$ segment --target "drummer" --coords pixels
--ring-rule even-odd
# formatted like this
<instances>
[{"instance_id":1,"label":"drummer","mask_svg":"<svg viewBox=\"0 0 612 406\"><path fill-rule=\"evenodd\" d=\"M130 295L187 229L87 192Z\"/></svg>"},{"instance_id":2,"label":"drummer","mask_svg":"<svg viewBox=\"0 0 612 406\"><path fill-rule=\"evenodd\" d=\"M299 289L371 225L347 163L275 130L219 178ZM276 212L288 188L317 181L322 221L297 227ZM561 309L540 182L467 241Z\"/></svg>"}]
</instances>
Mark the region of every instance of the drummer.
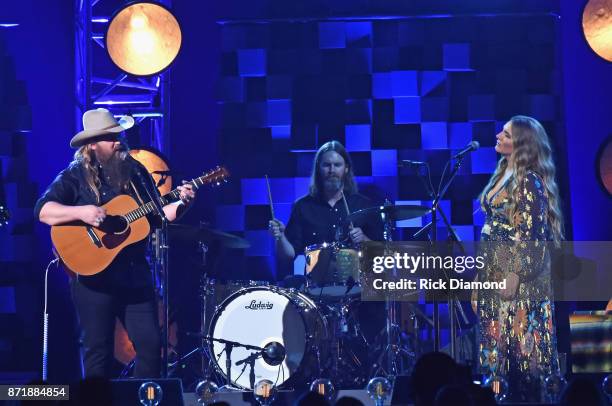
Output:
<instances>
[{"instance_id":1,"label":"drummer","mask_svg":"<svg viewBox=\"0 0 612 406\"><path fill-rule=\"evenodd\" d=\"M309 193L297 200L293 206L289 221L286 227L281 221L275 218L269 222L269 230L276 240L276 252L280 260L293 260L295 256L304 253L306 247L315 244L338 242L350 247L372 239L382 241L382 226L375 224L352 225L347 220L348 211L353 212L373 206L371 200L357 192L357 185L354 178L352 161L343 145L337 141L329 141L320 147L315 156L309 188Z\"/></svg>"}]
</instances>

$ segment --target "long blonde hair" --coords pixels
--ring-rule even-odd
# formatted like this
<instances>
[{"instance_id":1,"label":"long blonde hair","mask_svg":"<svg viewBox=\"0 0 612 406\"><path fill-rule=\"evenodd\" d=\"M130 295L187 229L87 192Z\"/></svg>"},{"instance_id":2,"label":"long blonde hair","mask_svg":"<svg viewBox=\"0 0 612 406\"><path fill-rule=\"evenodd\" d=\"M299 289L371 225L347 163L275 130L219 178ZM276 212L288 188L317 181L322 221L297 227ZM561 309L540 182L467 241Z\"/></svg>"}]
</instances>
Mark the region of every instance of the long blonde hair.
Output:
<instances>
[{"instance_id":1,"label":"long blonde hair","mask_svg":"<svg viewBox=\"0 0 612 406\"><path fill-rule=\"evenodd\" d=\"M513 226L517 228L519 220L518 203L520 188L528 171L536 172L542 179L548 201L547 214L547 220L551 230L553 240L557 243L564 238L564 230L563 219L560 208L560 201L558 188L555 179L555 167L549 140L547 133L541 124L533 118L521 115L510 118L512 134L513 151L509 158L501 157L494 172L480 197L481 206L484 206L486 195L502 177L508 165L508 160L512 161L513 175L509 185L509 197L508 214Z\"/></svg>"},{"instance_id":2,"label":"long blonde hair","mask_svg":"<svg viewBox=\"0 0 612 406\"><path fill-rule=\"evenodd\" d=\"M75 153L73 163L81 165L84 169L85 173L85 178L87 185L96 197L96 202L100 204L100 197L99 188L101 184L99 177L98 170L95 163L96 163L94 152L91 148L90 144L87 144L80 147Z\"/></svg>"}]
</instances>

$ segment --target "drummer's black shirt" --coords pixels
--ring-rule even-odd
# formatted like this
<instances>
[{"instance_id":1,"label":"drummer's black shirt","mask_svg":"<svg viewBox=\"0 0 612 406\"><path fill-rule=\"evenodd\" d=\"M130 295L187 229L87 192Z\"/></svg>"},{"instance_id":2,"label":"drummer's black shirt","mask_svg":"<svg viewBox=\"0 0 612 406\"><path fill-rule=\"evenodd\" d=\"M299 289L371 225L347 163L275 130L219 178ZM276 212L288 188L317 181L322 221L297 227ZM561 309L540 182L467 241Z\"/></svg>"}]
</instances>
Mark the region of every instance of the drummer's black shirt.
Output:
<instances>
[{"instance_id":1,"label":"drummer's black shirt","mask_svg":"<svg viewBox=\"0 0 612 406\"><path fill-rule=\"evenodd\" d=\"M99 187L100 203L96 203L96 197L89 187L85 179L85 170L79 162L72 162L68 167L60 172L36 203L34 210L34 214L37 219L45 203L52 201L65 205L72 206L91 205L102 206L120 194L107 183L103 168L98 167L101 183ZM98 274L91 276L79 276L79 281L90 287L99 290L106 290L129 289L150 287L152 283L150 268L145 256L147 240L145 239L124 248L107 268ZM146 169L138 162L130 157L131 163L131 185L128 193L140 205L150 200L141 180L136 171L140 171L145 182L149 182L149 190L157 190ZM149 220L153 220L152 215L148 215Z\"/></svg>"},{"instance_id":2,"label":"drummer's black shirt","mask_svg":"<svg viewBox=\"0 0 612 406\"><path fill-rule=\"evenodd\" d=\"M294 248L296 255L303 254L305 248L313 244L330 243L336 241L345 241L350 244L350 239L347 234L348 228L346 208L342 199L338 200L332 208L324 198L307 195L295 201L285 232L287 238ZM350 213L374 206L373 201L358 193L346 196L346 198ZM353 224L357 227L361 227L364 233L372 240L382 240L382 222L372 220L365 224Z\"/></svg>"}]
</instances>

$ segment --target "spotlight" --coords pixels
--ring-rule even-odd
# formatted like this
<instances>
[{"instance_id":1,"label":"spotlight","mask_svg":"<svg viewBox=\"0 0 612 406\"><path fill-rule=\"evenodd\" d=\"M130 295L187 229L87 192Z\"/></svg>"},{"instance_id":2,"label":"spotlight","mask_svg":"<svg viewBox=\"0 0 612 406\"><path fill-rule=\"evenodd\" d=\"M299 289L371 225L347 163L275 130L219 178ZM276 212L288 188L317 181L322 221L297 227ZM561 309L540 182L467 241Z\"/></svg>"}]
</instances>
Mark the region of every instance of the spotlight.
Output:
<instances>
[{"instance_id":1,"label":"spotlight","mask_svg":"<svg viewBox=\"0 0 612 406\"><path fill-rule=\"evenodd\" d=\"M151 2L136 2L128 5L115 13L108 26L105 39L106 43L106 49L113 63L121 70L129 74L137 76L149 76L159 73L168 67L175 59L180 49L182 36L179 24L173 14L166 8L159 4Z\"/></svg>"},{"instance_id":2,"label":"spotlight","mask_svg":"<svg viewBox=\"0 0 612 406\"><path fill-rule=\"evenodd\" d=\"M582 21L582 27L586 41L594 52L605 60L612 62L612 0L590 0L586 5L583 12Z\"/></svg>"}]
</instances>

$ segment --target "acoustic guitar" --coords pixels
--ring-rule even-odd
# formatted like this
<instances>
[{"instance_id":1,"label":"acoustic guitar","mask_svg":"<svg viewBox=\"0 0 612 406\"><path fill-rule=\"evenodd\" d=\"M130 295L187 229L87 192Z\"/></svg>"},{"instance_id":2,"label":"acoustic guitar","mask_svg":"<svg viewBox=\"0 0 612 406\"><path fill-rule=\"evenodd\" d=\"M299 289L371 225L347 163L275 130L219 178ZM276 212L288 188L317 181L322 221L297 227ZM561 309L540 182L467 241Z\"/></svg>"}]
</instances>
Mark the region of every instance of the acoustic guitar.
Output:
<instances>
[{"instance_id":1,"label":"acoustic guitar","mask_svg":"<svg viewBox=\"0 0 612 406\"><path fill-rule=\"evenodd\" d=\"M51 227L51 238L56 252L68 269L77 274L87 276L96 274L107 268L119 253L127 246L142 240L150 234L150 225L145 216L155 211L155 205L151 201L140 206L130 195L119 195L100 207L105 208L107 216L99 227L94 227L80 221L57 225ZM216 168L189 182L196 189L206 184L219 184L229 178L229 172L223 167ZM179 199L179 189L175 189L160 198L162 206Z\"/></svg>"}]
</instances>

